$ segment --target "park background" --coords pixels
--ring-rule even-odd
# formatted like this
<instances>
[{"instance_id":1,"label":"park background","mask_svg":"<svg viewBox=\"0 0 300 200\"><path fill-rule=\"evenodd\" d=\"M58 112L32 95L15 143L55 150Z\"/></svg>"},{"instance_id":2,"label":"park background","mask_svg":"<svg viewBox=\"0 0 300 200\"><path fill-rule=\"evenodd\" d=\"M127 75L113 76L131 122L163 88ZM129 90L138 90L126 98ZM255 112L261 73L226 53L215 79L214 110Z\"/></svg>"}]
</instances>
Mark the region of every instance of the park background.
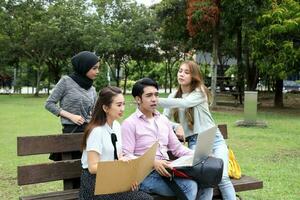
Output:
<instances>
[{"instance_id":1,"label":"park background","mask_svg":"<svg viewBox=\"0 0 300 200\"><path fill-rule=\"evenodd\" d=\"M264 189L240 193L244 199L299 199L300 140L299 136L300 124L299 98L300 62L300 6L298 0L268 0L264 1L250 0L231 1L227 0L163 0L148 6L129 0L1 0L0 5L0 127L1 138L0 185L0 199L15 199L19 196L53 190L61 189L61 183L46 184L18 187L16 181L16 167L30 162L16 157L16 137L28 135L56 134L61 132L59 120L44 109L44 105L47 95L62 76L72 72L70 57L83 50L94 51L101 59L100 73L95 83L97 90L109 84L121 87L125 93L130 90L135 80L147 76L159 82L161 94L165 96L176 87L176 73L180 62L186 59L193 59L199 64L207 85L211 90L214 100L211 108L216 122L228 124L229 134L228 144L232 146L245 174L256 177L264 181ZM235 122L243 118L244 91L258 91L258 119L267 122L268 128L243 128L234 126ZM133 112L135 107L130 96L126 96L127 103L126 116ZM47 156L33 156L31 162L47 161Z\"/></svg>"}]
</instances>

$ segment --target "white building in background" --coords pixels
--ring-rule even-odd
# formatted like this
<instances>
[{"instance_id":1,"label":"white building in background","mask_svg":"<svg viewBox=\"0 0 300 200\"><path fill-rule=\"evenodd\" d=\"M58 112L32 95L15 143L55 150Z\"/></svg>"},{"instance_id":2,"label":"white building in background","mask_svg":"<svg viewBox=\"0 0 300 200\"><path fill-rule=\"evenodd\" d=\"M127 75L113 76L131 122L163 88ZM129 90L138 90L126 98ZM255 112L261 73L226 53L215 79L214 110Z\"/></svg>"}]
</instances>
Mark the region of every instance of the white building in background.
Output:
<instances>
[{"instance_id":1,"label":"white building in background","mask_svg":"<svg viewBox=\"0 0 300 200\"><path fill-rule=\"evenodd\" d=\"M211 53L205 52L200 51L195 54L194 59L197 63L202 64L211 64L212 62L212 57ZM237 60L235 58L231 58L224 56L222 58L222 64L231 66L232 65L237 65ZM219 59L217 64L220 65Z\"/></svg>"},{"instance_id":2,"label":"white building in background","mask_svg":"<svg viewBox=\"0 0 300 200\"><path fill-rule=\"evenodd\" d=\"M231 58L226 56L223 56L220 64L220 60L218 58L217 65L219 66L217 69L217 76L224 77L225 77L225 74L223 74L229 67L233 65L237 65L237 61L235 58ZM208 65L212 66L213 65L213 61L211 53L207 52L205 52L199 51L194 54L193 59L199 64ZM219 68L222 63L223 69L225 71L221 72ZM211 75L209 72L208 77L211 77ZM233 78L232 76L231 78Z\"/></svg>"},{"instance_id":3,"label":"white building in background","mask_svg":"<svg viewBox=\"0 0 300 200\"><path fill-rule=\"evenodd\" d=\"M156 4L160 2L162 0L136 0L137 3L142 4L143 4L148 7L154 4Z\"/></svg>"},{"instance_id":4,"label":"white building in background","mask_svg":"<svg viewBox=\"0 0 300 200\"><path fill-rule=\"evenodd\" d=\"M30 87L24 86L23 88L22 86L20 93L23 94L34 94L36 92L36 88L34 87ZM14 92L14 87L9 88L7 87L3 88L0 88L0 94L13 94ZM48 92L46 88L42 88L44 89L40 89L39 94L47 94ZM52 88L50 91L51 93Z\"/></svg>"}]
</instances>

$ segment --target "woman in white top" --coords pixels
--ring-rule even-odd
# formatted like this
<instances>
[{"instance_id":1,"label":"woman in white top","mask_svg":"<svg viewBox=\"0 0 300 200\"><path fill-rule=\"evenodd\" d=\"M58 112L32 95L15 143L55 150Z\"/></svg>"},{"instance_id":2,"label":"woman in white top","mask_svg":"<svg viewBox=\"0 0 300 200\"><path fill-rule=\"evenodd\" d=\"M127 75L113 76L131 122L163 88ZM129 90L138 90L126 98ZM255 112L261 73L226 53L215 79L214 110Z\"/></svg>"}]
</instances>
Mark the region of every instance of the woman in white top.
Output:
<instances>
[{"instance_id":1,"label":"woman in white top","mask_svg":"<svg viewBox=\"0 0 300 200\"><path fill-rule=\"evenodd\" d=\"M80 200L115 200L113 199L126 200L153 199L151 196L143 192L139 191L136 183L132 183L132 191L105 195L94 195L95 183L95 176L97 169L97 163L100 161L105 161L122 160L127 161L127 159L121 155L121 133L120 125L116 120L120 118L123 114L125 106L124 98L120 89L116 87L106 87L101 90L93 112L91 120L85 130L82 143L83 154L81 159L83 171L82 169L80 190L79 194Z\"/></svg>"},{"instance_id":2,"label":"woman in white top","mask_svg":"<svg viewBox=\"0 0 300 200\"><path fill-rule=\"evenodd\" d=\"M205 85L198 65L193 61L186 61L181 64L177 74L177 77L179 85L178 89L167 98L159 98L159 104L166 109L164 109L164 113L167 117L171 118L176 122L174 125L176 129L176 123L180 123L182 126L184 131L184 135L178 135L178 137L185 137L187 142L188 142L189 148L194 149L196 144L198 134L207 129L216 125L209 110L210 93ZM224 200L236 200L235 190L228 176L228 150L224 139L218 128L213 146L213 153L215 157L222 159L224 163L223 176L219 186L222 196ZM208 188L203 191L207 196L212 198L213 188Z\"/></svg>"}]
</instances>

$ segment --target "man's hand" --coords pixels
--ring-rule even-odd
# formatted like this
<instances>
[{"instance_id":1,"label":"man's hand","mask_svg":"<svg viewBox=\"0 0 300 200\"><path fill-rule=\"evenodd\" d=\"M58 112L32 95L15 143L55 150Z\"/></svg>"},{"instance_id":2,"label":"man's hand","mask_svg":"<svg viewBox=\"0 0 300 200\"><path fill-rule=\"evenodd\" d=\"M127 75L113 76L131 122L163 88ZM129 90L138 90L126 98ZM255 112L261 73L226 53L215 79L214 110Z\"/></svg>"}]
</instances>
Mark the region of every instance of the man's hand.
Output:
<instances>
[{"instance_id":1,"label":"man's hand","mask_svg":"<svg viewBox=\"0 0 300 200\"><path fill-rule=\"evenodd\" d=\"M166 168L172 169L171 165L170 167L170 162L165 160L155 160L154 163L154 167L157 172L162 176L169 177L171 177L171 175L167 170Z\"/></svg>"}]
</instances>

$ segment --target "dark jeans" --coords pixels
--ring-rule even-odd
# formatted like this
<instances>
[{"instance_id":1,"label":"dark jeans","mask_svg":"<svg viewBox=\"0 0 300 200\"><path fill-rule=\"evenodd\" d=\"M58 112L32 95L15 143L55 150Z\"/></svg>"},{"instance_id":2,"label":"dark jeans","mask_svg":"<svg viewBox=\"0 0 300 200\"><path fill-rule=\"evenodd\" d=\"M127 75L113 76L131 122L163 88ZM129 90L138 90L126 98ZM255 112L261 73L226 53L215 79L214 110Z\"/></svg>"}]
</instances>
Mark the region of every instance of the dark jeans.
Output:
<instances>
[{"instance_id":1,"label":"dark jeans","mask_svg":"<svg viewBox=\"0 0 300 200\"><path fill-rule=\"evenodd\" d=\"M84 130L87 124L86 123L82 125L81 126L73 124L64 124L63 127L62 132L65 133L75 133L84 132Z\"/></svg>"}]
</instances>

